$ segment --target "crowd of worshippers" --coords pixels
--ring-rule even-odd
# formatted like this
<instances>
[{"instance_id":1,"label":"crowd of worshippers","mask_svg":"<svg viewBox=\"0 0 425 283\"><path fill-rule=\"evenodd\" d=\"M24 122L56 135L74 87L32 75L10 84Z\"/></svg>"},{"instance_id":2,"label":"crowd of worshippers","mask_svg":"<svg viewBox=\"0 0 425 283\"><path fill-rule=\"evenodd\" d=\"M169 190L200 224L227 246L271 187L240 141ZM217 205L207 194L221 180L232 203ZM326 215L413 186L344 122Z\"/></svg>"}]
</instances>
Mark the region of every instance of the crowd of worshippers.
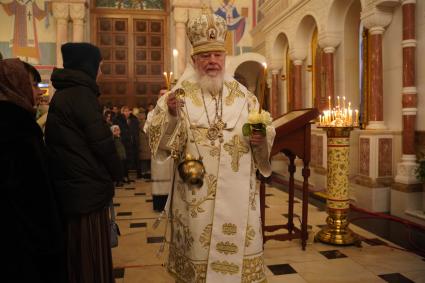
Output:
<instances>
[{"instance_id":1,"label":"crowd of worshippers","mask_svg":"<svg viewBox=\"0 0 425 283\"><path fill-rule=\"evenodd\" d=\"M148 112L154 108L154 104L149 104L145 110L143 107L138 108L136 107L131 109L127 104L120 107L114 106L103 106L103 114L105 121L111 129L118 154L122 165L124 178L116 183L116 186L122 186L124 182L129 183L135 181L129 178L129 170L135 170L138 179L145 179L149 180L151 177L150 163L151 157L148 141L148 137L145 131L143 130Z\"/></svg>"},{"instance_id":2,"label":"crowd of worshippers","mask_svg":"<svg viewBox=\"0 0 425 283\"><path fill-rule=\"evenodd\" d=\"M146 120L146 111L142 109L131 109L127 106L106 108L102 113L98 98L100 94L97 83L102 59L99 48L89 43L65 43L61 48L64 68L54 68L50 80L56 92L48 102L40 86L42 82L41 75L34 66L17 58L3 58L0 53L0 131L5 134L0 135L0 184L4 197L5 225L14 232L5 234L6 247L2 251L9 261L3 265L2 273L8 278L13 278L17 282L53 283L68 282L114 282L111 248L109 211L116 186L132 182L127 171L134 168L138 178L150 179L150 162L151 156L147 137L144 131ZM146 109L154 109L152 104Z\"/></svg>"}]
</instances>

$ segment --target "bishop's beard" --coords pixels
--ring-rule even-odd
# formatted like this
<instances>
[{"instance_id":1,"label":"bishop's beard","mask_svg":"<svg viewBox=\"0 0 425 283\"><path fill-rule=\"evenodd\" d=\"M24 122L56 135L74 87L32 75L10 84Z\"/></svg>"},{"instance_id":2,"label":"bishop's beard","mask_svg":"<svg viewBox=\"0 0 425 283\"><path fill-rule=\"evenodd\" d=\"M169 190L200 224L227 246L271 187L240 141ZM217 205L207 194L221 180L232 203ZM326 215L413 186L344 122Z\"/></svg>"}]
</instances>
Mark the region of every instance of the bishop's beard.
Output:
<instances>
[{"instance_id":1,"label":"bishop's beard","mask_svg":"<svg viewBox=\"0 0 425 283\"><path fill-rule=\"evenodd\" d=\"M204 92L208 92L213 95L219 93L221 90L223 86L224 77L224 73L222 70L221 73L214 77L212 77L206 74L202 75L198 72L196 72L196 79L199 85Z\"/></svg>"}]
</instances>

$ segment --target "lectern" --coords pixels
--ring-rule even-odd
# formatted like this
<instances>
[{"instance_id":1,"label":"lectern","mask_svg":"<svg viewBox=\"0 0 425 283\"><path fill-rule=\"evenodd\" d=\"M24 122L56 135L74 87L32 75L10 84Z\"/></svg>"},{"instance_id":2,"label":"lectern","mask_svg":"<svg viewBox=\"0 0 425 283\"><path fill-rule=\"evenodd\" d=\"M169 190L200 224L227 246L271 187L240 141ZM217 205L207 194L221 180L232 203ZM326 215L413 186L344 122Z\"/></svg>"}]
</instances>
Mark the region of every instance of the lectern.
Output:
<instances>
[{"instance_id":1,"label":"lectern","mask_svg":"<svg viewBox=\"0 0 425 283\"><path fill-rule=\"evenodd\" d=\"M311 121L319 115L319 111L315 108L308 108L291 111L273 120L273 124L276 130L276 135L271 152L271 156L280 153L284 153L289 159L288 172L290 173L289 178L289 185L288 192L289 196L288 207L288 221L286 224L274 225L266 225L265 220L265 180L261 177L260 192L260 199L263 239L264 243L270 239L281 240L290 240L300 238L302 245L302 249L305 250L306 242L308 237L307 226L308 200L308 178L310 174L309 164L310 160L311 136ZM294 202L294 174L296 170L295 161L296 156L303 160L303 165L302 174L303 178L302 197L302 204L301 229L294 226L293 218ZM273 232L280 229L286 229L287 233L267 235L264 232Z\"/></svg>"}]
</instances>

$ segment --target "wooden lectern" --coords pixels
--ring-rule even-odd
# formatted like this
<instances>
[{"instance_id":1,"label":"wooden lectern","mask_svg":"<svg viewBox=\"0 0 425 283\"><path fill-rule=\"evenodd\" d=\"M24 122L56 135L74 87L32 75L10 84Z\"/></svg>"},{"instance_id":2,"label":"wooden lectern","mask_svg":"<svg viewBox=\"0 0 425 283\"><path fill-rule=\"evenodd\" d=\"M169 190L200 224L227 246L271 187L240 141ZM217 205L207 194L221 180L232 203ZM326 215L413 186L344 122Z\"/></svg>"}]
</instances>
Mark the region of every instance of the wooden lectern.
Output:
<instances>
[{"instance_id":1,"label":"wooden lectern","mask_svg":"<svg viewBox=\"0 0 425 283\"><path fill-rule=\"evenodd\" d=\"M310 108L291 111L273 120L273 125L276 130L276 135L271 152L271 156L281 152L285 154L289 159L288 170L290 174L289 179L289 183L288 220L287 224L273 225L267 226L265 222L265 179L261 177L260 192L260 199L263 239L264 244L268 240L272 239L279 240L290 240L300 238L302 243L302 249L305 250L307 238L308 238L307 225L308 201L308 178L310 174L309 164L310 160L311 121L319 115L319 111L315 108ZM296 170L295 161L296 156L302 159L304 166L302 170L303 181L302 196L302 210L301 229L295 227L293 222L294 196L294 174ZM282 228L287 229L288 233L281 234L265 235L265 232L272 232Z\"/></svg>"}]
</instances>

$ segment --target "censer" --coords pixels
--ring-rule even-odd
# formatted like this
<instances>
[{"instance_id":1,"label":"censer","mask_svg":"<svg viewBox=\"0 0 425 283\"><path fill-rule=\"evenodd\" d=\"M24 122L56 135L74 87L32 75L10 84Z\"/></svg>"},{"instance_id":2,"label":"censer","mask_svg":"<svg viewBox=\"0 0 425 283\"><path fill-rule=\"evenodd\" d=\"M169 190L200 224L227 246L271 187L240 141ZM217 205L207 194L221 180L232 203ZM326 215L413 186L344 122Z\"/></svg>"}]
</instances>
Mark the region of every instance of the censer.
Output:
<instances>
[{"instance_id":1,"label":"censer","mask_svg":"<svg viewBox=\"0 0 425 283\"><path fill-rule=\"evenodd\" d=\"M195 141L195 145L198 152L198 159L189 153L186 154L183 159L178 165L178 170L180 178L187 184L192 187L199 188L203 186L203 181L205 173L205 168L199 150L198 146ZM178 99L182 99L185 94L184 90L180 88L175 90L175 94ZM194 139L194 136L192 132L189 127L189 129ZM189 115L187 111L187 115Z\"/></svg>"}]
</instances>

